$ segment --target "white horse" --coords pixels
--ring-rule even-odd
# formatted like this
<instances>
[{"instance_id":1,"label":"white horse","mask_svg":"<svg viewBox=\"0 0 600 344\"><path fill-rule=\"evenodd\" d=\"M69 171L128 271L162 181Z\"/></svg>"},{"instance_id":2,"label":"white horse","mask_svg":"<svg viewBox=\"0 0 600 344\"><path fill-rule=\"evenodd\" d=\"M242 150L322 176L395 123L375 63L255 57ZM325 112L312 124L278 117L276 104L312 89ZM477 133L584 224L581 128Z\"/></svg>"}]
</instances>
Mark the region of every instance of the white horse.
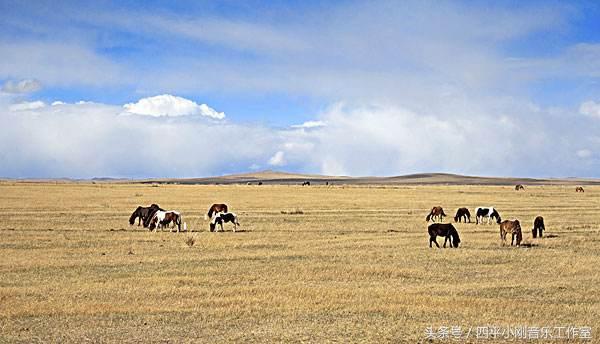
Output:
<instances>
[{"instance_id":1,"label":"white horse","mask_svg":"<svg viewBox=\"0 0 600 344\"><path fill-rule=\"evenodd\" d=\"M163 228L168 227L171 222L173 223L171 227L170 232L177 226L177 232L180 232L181 228L182 217L178 211L162 211L158 210L154 215L150 223L150 230L157 232L159 228Z\"/></svg>"}]
</instances>

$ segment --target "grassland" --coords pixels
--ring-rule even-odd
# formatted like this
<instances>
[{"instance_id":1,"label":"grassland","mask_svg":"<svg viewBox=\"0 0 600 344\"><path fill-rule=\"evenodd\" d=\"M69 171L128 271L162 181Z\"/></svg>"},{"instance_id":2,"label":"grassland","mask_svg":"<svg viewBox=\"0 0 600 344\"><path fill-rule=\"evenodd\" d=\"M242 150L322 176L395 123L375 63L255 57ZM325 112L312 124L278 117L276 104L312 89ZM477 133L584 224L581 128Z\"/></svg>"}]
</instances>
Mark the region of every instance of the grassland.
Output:
<instances>
[{"instance_id":1,"label":"grassland","mask_svg":"<svg viewBox=\"0 0 600 344\"><path fill-rule=\"evenodd\" d=\"M572 186L530 186L518 193L510 186L393 186L379 187L220 186L51 183L0 183L0 258L0 342L391 342L424 343L426 327L460 326L464 329L480 326L591 326L594 342L600 341L600 187L586 187L585 194L576 194ZM497 225L457 224L463 243L459 249L429 249L424 218L432 205L442 205L449 215L462 206L494 205L504 218L519 218L524 225L524 242L531 247L501 247ZM192 233L151 233L126 221L136 205L154 203L181 211ZM225 202L240 216L241 232L209 233L202 216L212 202ZM530 229L537 214L545 217L547 231L545 239L532 239ZM196 240L193 246L186 244L190 236Z\"/></svg>"}]
</instances>

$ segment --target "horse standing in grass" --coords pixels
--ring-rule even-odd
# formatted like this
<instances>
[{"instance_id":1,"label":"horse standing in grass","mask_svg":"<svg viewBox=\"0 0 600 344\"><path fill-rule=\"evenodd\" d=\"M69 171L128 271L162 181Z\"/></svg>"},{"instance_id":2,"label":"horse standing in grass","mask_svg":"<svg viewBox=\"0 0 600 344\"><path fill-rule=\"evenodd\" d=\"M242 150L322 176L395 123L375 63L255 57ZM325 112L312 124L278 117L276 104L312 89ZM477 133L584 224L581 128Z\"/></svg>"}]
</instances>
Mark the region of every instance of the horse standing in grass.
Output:
<instances>
[{"instance_id":1,"label":"horse standing in grass","mask_svg":"<svg viewBox=\"0 0 600 344\"><path fill-rule=\"evenodd\" d=\"M225 204L213 204L209 209L208 213L204 216L205 220L212 219L215 214L222 212L226 213L227 211L228 213L228 206Z\"/></svg>"},{"instance_id":2,"label":"horse standing in grass","mask_svg":"<svg viewBox=\"0 0 600 344\"><path fill-rule=\"evenodd\" d=\"M543 231L545 230L544 220L542 216L537 216L534 221L534 226L532 230L532 234L533 238L536 238L538 236L538 232L539 234L540 239L543 235Z\"/></svg>"},{"instance_id":3,"label":"horse standing in grass","mask_svg":"<svg viewBox=\"0 0 600 344\"><path fill-rule=\"evenodd\" d=\"M430 212L426 217L426 221L429 222L430 220L434 222L435 222L436 217L440 222L443 221L443 217L446 216L441 206L436 206L432 208Z\"/></svg>"},{"instance_id":4,"label":"horse standing in grass","mask_svg":"<svg viewBox=\"0 0 600 344\"><path fill-rule=\"evenodd\" d=\"M454 218L455 223L456 222L461 222L463 219L466 224L467 220L470 224L470 213L468 209L463 207L458 209Z\"/></svg>"},{"instance_id":5,"label":"horse standing in grass","mask_svg":"<svg viewBox=\"0 0 600 344\"><path fill-rule=\"evenodd\" d=\"M521 184L517 184L515 187L516 192L517 191L522 190L524 190L524 186Z\"/></svg>"},{"instance_id":6,"label":"horse standing in grass","mask_svg":"<svg viewBox=\"0 0 600 344\"><path fill-rule=\"evenodd\" d=\"M450 247L458 248L460 242L460 238L458 232L452 224L447 224L435 223L428 226L428 231L430 238L429 243L430 249L434 242L439 249L440 247L436 240L436 236L441 236L445 237L443 246L445 249L447 241L450 241Z\"/></svg>"},{"instance_id":7,"label":"horse standing in grass","mask_svg":"<svg viewBox=\"0 0 600 344\"><path fill-rule=\"evenodd\" d=\"M503 247L506 242L506 235L510 233L512 235L511 240L511 246L513 246L513 242L516 241L516 246L520 246L522 239L522 233L520 223L518 220L510 221L512 220L504 220L500 225L500 235L502 242Z\"/></svg>"},{"instance_id":8,"label":"horse standing in grass","mask_svg":"<svg viewBox=\"0 0 600 344\"><path fill-rule=\"evenodd\" d=\"M171 233L173 228L177 227L177 232L181 231L182 218L179 212L175 211L157 211L150 222L149 229L156 231L160 228L167 228L172 222Z\"/></svg>"},{"instance_id":9,"label":"horse standing in grass","mask_svg":"<svg viewBox=\"0 0 600 344\"><path fill-rule=\"evenodd\" d=\"M497 210L492 207L479 207L477 208L476 209L476 224L483 223L485 218L487 217L488 219L488 224L490 224L492 219L495 218L497 223L500 224L501 222L501 218Z\"/></svg>"},{"instance_id":10,"label":"horse standing in grass","mask_svg":"<svg viewBox=\"0 0 600 344\"><path fill-rule=\"evenodd\" d=\"M582 192L583 194L584 190L583 187L579 186L575 188L576 192Z\"/></svg>"},{"instance_id":11,"label":"horse standing in grass","mask_svg":"<svg viewBox=\"0 0 600 344\"><path fill-rule=\"evenodd\" d=\"M240 226L237 215L234 213L218 213L217 215L213 217L210 223L210 227L209 228L210 232L216 231L216 225L220 225L221 229L221 231L224 231L223 226L224 223L230 222L234 224L233 232L235 232L237 228L237 226Z\"/></svg>"},{"instance_id":12,"label":"horse standing in grass","mask_svg":"<svg viewBox=\"0 0 600 344\"><path fill-rule=\"evenodd\" d=\"M137 218L138 224L139 227L143 221L144 227L148 226L150 220L156 211L163 210L157 204L153 204L149 207L145 207L139 206L135 210L130 217L129 221L130 225L134 225Z\"/></svg>"}]
</instances>

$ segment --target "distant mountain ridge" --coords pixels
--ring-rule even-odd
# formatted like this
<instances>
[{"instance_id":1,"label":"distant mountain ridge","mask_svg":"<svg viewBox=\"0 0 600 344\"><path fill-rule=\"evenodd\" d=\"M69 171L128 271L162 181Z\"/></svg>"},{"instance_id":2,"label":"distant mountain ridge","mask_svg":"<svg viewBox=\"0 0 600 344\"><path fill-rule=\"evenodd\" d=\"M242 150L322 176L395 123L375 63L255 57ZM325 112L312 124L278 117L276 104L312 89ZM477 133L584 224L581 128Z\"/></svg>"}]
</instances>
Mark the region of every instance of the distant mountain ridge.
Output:
<instances>
[{"instance_id":1,"label":"distant mountain ridge","mask_svg":"<svg viewBox=\"0 0 600 344\"><path fill-rule=\"evenodd\" d=\"M264 184L300 184L307 181L313 184L327 184L370 185L411 185L514 185L518 184L531 185L600 185L600 179L568 178L529 178L507 177L489 177L469 176L445 173L423 173L386 177L364 177L332 176L283 172L270 170L265 171L201 178L161 179L149 179L137 182L148 183L169 183L206 185L213 184L256 184L260 182Z\"/></svg>"}]
</instances>

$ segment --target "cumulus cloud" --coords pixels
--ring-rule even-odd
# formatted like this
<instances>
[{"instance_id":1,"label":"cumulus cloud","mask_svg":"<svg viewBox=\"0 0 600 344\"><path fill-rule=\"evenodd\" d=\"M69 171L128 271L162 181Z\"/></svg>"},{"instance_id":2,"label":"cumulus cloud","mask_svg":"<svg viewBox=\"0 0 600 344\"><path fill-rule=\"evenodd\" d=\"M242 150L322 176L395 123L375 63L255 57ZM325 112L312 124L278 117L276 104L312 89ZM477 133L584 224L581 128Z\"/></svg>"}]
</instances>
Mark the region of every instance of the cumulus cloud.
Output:
<instances>
[{"instance_id":1,"label":"cumulus cloud","mask_svg":"<svg viewBox=\"0 0 600 344\"><path fill-rule=\"evenodd\" d=\"M588 158L592 156L592 152L590 150L586 149L581 149L576 152L576 155L580 158L584 159Z\"/></svg>"},{"instance_id":2,"label":"cumulus cloud","mask_svg":"<svg viewBox=\"0 0 600 344\"><path fill-rule=\"evenodd\" d=\"M198 115L208 117L215 119L224 119L226 115L222 112L218 112L212 108L205 104L198 104L195 102L188 99L167 94L160 95L141 99L135 103L128 103L123 106L126 112L133 114L155 116L177 116Z\"/></svg>"},{"instance_id":3,"label":"cumulus cloud","mask_svg":"<svg viewBox=\"0 0 600 344\"><path fill-rule=\"evenodd\" d=\"M593 101L586 101L580 105L579 112L584 115L600 119L600 103L597 103Z\"/></svg>"},{"instance_id":4,"label":"cumulus cloud","mask_svg":"<svg viewBox=\"0 0 600 344\"><path fill-rule=\"evenodd\" d=\"M39 109L45 107L46 105L44 102L40 101L34 101L30 102L23 102L11 105L9 108L9 110L14 112L32 110Z\"/></svg>"},{"instance_id":5,"label":"cumulus cloud","mask_svg":"<svg viewBox=\"0 0 600 344\"><path fill-rule=\"evenodd\" d=\"M282 151L277 151L269 160L269 165L276 166L281 166L285 165L285 161L284 152Z\"/></svg>"},{"instance_id":6,"label":"cumulus cloud","mask_svg":"<svg viewBox=\"0 0 600 344\"><path fill-rule=\"evenodd\" d=\"M438 171L485 175L543 176L592 175L597 167L592 159L586 164L580 164L581 158L590 158L600 141L587 140L575 129L569 129L570 118L564 113L554 114L538 109L524 117L510 116L510 120L498 120L499 114L491 112L474 117L469 113L451 118L423 113L392 105L350 106L337 104L316 116L327 126L317 126L307 130L270 128L265 126L229 123L222 121L205 121L199 116L122 116L123 107L98 103L64 104L57 106L41 106L41 101L0 106L0 119L11 123L10 130L4 130L0 136L0 177L83 177L106 176L135 177L192 177L244 171L272 166L284 166L289 170L337 175L395 175L428 171ZM548 116L553 116L559 130L546 125ZM147 147L159 147L163 154ZM13 110L16 105L25 110Z\"/></svg>"},{"instance_id":7,"label":"cumulus cloud","mask_svg":"<svg viewBox=\"0 0 600 344\"><path fill-rule=\"evenodd\" d=\"M25 93L29 93L37 91L41 89L41 84L39 81L32 79L25 79L17 82L12 80L5 82L1 89L3 92L15 94Z\"/></svg>"}]
</instances>

